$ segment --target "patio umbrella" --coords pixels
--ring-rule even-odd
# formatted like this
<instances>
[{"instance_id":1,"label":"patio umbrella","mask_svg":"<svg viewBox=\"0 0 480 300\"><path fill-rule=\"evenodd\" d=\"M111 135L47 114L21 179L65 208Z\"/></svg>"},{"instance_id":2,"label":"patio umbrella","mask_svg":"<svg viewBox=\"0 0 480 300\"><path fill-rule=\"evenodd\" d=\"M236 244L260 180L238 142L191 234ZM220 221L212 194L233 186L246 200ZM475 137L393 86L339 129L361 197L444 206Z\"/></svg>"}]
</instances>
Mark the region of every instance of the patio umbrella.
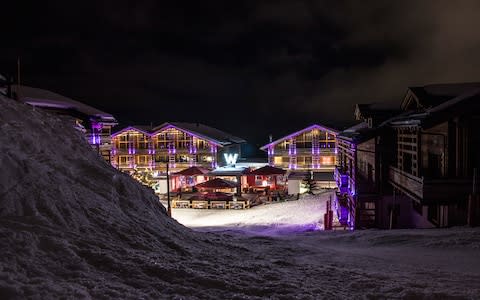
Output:
<instances>
[{"instance_id":1,"label":"patio umbrella","mask_svg":"<svg viewBox=\"0 0 480 300\"><path fill-rule=\"evenodd\" d=\"M235 188L237 187L237 183L219 178L215 178L213 179L196 185L197 188L205 188L218 189L231 188Z\"/></svg>"},{"instance_id":2,"label":"patio umbrella","mask_svg":"<svg viewBox=\"0 0 480 300\"><path fill-rule=\"evenodd\" d=\"M190 167L175 173L172 175L179 176L197 176L206 174L210 171L207 169L195 166L191 166L193 167Z\"/></svg>"},{"instance_id":3,"label":"patio umbrella","mask_svg":"<svg viewBox=\"0 0 480 300\"><path fill-rule=\"evenodd\" d=\"M286 171L280 168L275 167L271 166L265 166L250 172L249 176L250 175L266 176L279 175L283 175L287 172Z\"/></svg>"}]
</instances>

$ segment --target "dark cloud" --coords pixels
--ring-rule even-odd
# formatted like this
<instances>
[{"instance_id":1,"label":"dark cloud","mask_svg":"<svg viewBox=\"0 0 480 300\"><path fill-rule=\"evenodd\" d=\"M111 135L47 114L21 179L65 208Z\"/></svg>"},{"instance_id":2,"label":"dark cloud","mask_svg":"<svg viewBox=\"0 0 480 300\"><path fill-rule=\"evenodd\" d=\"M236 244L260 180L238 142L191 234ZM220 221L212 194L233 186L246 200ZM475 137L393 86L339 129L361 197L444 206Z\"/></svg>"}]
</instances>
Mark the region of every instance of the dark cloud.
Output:
<instances>
[{"instance_id":1,"label":"dark cloud","mask_svg":"<svg viewBox=\"0 0 480 300\"><path fill-rule=\"evenodd\" d=\"M476 32L480 25L477 16L480 6L479 1L285 1L242 1L233 5L231 1L151 1L110 1L88 2L50 1L31 4L11 3L4 24L9 24L4 36L5 45L0 48L0 67L11 72L17 55L22 56L24 83L53 90L100 107L115 114L125 122L143 123L177 120L204 122L232 132L259 143L265 141L270 133L278 136L313 122L332 124L341 124L351 119L353 104L359 102L388 101L398 104L408 86L440 82L477 81L479 77L480 36Z\"/></svg>"}]
</instances>

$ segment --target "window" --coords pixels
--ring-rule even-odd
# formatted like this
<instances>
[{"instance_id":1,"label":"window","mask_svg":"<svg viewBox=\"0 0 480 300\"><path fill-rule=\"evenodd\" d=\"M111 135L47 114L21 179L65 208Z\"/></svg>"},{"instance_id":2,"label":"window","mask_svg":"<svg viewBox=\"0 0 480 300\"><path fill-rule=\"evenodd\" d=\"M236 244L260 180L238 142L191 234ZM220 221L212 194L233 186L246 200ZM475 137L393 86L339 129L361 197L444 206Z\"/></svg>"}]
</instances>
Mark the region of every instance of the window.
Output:
<instances>
[{"instance_id":1,"label":"window","mask_svg":"<svg viewBox=\"0 0 480 300\"><path fill-rule=\"evenodd\" d=\"M140 155L139 157L138 155L137 161L138 159L138 164L141 165L147 165L149 160L148 157L149 156L144 155Z\"/></svg>"},{"instance_id":2,"label":"window","mask_svg":"<svg viewBox=\"0 0 480 300\"><path fill-rule=\"evenodd\" d=\"M426 175L433 178L437 178L442 177L443 174L442 169L442 158L440 154L428 153L428 166L425 171Z\"/></svg>"},{"instance_id":3,"label":"window","mask_svg":"<svg viewBox=\"0 0 480 300\"><path fill-rule=\"evenodd\" d=\"M155 157L155 161L158 162L168 162L168 156L166 155L161 154L157 154Z\"/></svg>"},{"instance_id":4,"label":"window","mask_svg":"<svg viewBox=\"0 0 480 300\"><path fill-rule=\"evenodd\" d=\"M412 172L412 154L403 152L402 158L403 156L402 163L402 170L406 172L411 174Z\"/></svg>"},{"instance_id":5,"label":"window","mask_svg":"<svg viewBox=\"0 0 480 300\"><path fill-rule=\"evenodd\" d=\"M176 162L180 162L180 163L184 162L188 162L189 161L189 157L187 155L181 154L177 154L176 157Z\"/></svg>"},{"instance_id":6,"label":"window","mask_svg":"<svg viewBox=\"0 0 480 300\"><path fill-rule=\"evenodd\" d=\"M148 145L149 143L148 139L145 135L141 134L143 135L138 135L138 145L139 149L148 149Z\"/></svg>"},{"instance_id":7,"label":"window","mask_svg":"<svg viewBox=\"0 0 480 300\"><path fill-rule=\"evenodd\" d=\"M370 164L368 164L368 168L367 173L368 171L367 175L367 179L369 183L373 182L373 166Z\"/></svg>"},{"instance_id":8,"label":"window","mask_svg":"<svg viewBox=\"0 0 480 300\"><path fill-rule=\"evenodd\" d=\"M128 164L132 161L132 157L130 156L119 156L119 164L123 165Z\"/></svg>"}]
</instances>

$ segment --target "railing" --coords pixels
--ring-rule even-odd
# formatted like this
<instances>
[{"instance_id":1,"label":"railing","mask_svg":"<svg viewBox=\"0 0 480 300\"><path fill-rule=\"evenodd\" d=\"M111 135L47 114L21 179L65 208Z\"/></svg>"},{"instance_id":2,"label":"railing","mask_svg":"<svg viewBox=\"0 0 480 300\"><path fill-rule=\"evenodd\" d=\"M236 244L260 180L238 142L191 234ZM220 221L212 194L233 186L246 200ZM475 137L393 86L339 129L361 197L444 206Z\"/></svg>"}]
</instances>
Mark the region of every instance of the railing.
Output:
<instances>
[{"instance_id":1,"label":"railing","mask_svg":"<svg viewBox=\"0 0 480 300\"><path fill-rule=\"evenodd\" d=\"M423 200L423 188L424 184L423 179L403 171L395 167L390 166L389 171L389 178L391 183L398 188L404 192Z\"/></svg>"},{"instance_id":2,"label":"railing","mask_svg":"<svg viewBox=\"0 0 480 300\"><path fill-rule=\"evenodd\" d=\"M334 177L336 182L340 189L344 188L348 188L349 182L349 177L346 173L346 172L341 169L340 167L336 167L334 170Z\"/></svg>"}]
</instances>

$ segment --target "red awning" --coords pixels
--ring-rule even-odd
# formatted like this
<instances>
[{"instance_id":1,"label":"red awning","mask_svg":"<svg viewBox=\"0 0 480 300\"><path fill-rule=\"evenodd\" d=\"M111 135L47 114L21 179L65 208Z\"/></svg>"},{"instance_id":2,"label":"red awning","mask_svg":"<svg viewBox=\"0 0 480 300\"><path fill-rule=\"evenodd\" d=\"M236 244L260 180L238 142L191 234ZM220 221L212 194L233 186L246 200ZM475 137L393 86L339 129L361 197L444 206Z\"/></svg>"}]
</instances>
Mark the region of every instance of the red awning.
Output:
<instances>
[{"instance_id":1,"label":"red awning","mask_svg":"<svg viewBox=\"0 0 480 300\"><path fill-rule=\"evenodd\" d=\"M203 175L209 172L209 170L201 167L193 166L180 171L173 174L175 176L196 176Z\"/></svg>"},{"instance_id":2,"label":"red awning","mask_svg":"<svg viewBox=\"0 0 480 300\"><path fill-rule=\"evenodd\" d=\"M283 175L287 172L286 171L280 168L275 167L271 166L264 166L249 173L249 175L269 176L274 175Z\"/></svg>"},{"instance_id":3,"label":"red awning","mask_svg":"<svg viewBox=\"0 0 480 300\"><path fill-rule=\"evenodd\" d=\"M210 180L196 185L197 188L210 188L214 189L231 188L236 188L237 186L237 184L235 182L229 181L219 178L215 178L215 179Z\"/></svg>"}]
</instances>

